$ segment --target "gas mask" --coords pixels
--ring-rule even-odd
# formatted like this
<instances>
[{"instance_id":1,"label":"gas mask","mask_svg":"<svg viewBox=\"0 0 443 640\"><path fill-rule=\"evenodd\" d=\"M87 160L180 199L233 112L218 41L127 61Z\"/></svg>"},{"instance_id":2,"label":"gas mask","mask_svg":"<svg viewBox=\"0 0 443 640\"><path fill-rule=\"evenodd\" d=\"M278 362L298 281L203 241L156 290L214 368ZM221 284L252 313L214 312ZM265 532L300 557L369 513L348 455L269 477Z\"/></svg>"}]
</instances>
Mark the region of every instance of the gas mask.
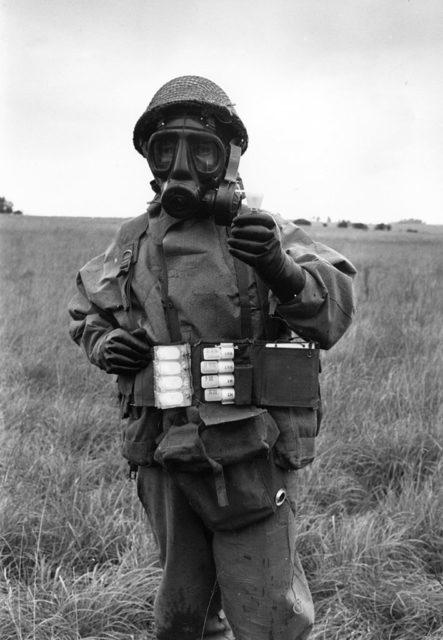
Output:
<instances>
[{"instance_id":1,"label":"gas mask","mask_svg":"<svg viewBox=\"0 0 443 640\"><path fill-rule=\"evenodd\" d=\"M229 225L239 209L242 197L237 175L241 152L241 148L231 143L227 150L225 144L215 132L215 127L196 116L183 116L169 119L166 123L162 123L142 149L155 178L154 189L158 191L162 206L169 215L178 219L205 218L213 216L216 223L222 225Z\"/></svg>"}]
</instances>

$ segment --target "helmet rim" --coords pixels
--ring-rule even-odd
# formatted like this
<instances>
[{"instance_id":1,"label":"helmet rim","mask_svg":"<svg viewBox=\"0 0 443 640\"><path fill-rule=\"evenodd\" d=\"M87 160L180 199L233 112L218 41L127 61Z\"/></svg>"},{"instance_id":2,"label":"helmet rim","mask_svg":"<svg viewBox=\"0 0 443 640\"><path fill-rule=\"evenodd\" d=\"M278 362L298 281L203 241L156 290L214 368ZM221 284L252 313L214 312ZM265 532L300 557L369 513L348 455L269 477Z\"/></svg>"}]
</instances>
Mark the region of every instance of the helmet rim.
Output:
<instances>
[{"instance_id":1,"label":"helmet rim","mask_svg":"<svg viewBox=\"0 0 443 640\"><path fill-rule=\"evenodd\" d=\"M224 127L229 130L230 135L238 140L238 144L244 154L248 145L248 136L246 128L236 111L233 104L225 92L214 82L200 76L181 76L171 80L165 84L155 93L148 106L135 125L133 135L133 142L137 151L143 155L141 145L149 140L150 136L155 132L158 122L180 107L186 110L193 110L205 115L212 115Z\"/></svg>"}]
</instances>

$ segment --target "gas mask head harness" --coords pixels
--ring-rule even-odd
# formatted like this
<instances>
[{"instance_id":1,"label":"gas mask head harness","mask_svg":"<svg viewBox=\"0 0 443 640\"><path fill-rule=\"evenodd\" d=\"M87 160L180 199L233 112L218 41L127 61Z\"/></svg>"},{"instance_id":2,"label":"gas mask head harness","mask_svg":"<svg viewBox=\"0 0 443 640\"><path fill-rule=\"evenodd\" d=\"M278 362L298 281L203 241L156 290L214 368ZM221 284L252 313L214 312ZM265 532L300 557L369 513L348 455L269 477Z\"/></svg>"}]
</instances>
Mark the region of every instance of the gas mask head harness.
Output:
<instances>
[{"instance_id":1,"label":"gas mask head harness","mask_svg":"<svg viewBox=\"0 0 443 640\"><path fill-rule=\"evenodd\" d=\"M228 225L236 214L241 203L242 193L238 181L238 168L242 149L232 142L222 138L223 130L217 124L214 118L197 113L182 112L161 120L156 130L142 147L143 154L147 159L155 180L152 186L159 193L162 206L168 214L178 219L201 218L212 216L217 224Z\"/></svg>"}]
</instances>

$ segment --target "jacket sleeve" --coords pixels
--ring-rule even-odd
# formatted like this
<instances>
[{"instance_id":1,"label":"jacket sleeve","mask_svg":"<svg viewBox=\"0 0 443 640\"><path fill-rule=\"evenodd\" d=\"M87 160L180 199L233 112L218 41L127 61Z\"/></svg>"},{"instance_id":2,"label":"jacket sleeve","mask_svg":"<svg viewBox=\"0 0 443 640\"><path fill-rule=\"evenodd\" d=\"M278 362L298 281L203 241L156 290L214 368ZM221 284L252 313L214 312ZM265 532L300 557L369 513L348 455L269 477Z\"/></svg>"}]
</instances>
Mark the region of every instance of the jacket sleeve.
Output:
<instances>
[{"instance_id":1,"label":"jacket sleeve","mask_svg":"<svg viewBox=\"0 0 443 640\"><path fill-rule=\"evenodd\" d=\"M69 332L71 337L78 345L82 347L90 361L98 366L98 351L101 340L107 333L118 326L118 324L111 312L105 310L99 307L88 299L88 293L82 278L82 272L80 271L77 277L77 291L69 303L68 309L70 317Z\"/></svg>"},{"instance_id":2,"label":"jacket sleeve","mask_svg":"<svg viewBox=\"0 0 443 640\"><path fill-rule=\"evenodd\" d=\"M305 283L303 290L289 302L281 304L277 298L271 294L270 311L281 316L292 330L302 337L318 342L322 349L329 349L340 339L350 325L355 311L352 280L356 273L356 269L343 255L321 243L315 242L301 229L294 224L277 219L281 230L282 248L304 269Z\"/></svg>"},{"instance_id":3,"label":"jacket sleeve","mask_svg":"<svg viewBox=\"0 0 443 640\"><path fill-rule=\"evenodd\" d=\"M137 259L140 237L147 231L149 220L149 211L122 224L106 251L88 262L77 274L77 291L69 304L69 312L71 319L69 330L71 336L76 343L82 346L91 362L98 365L98 350L102 338L113 329L122 328L129 331L136 328L133 324L134 320L129 299L130 268ZM150 208L157 207L155 201Z\"/></svg>"},{"instance_id":4,"label":"jacket sleeve","mask_svg":"<svg viewBox=\"0 0 443 640\"><path fill-rule=\"evenodd\" d=\"M124 311L124 305L120 272L120 261L122 250L119 231L114 240L105 252L94 258L81 268L77 276L77 290L74 296L70 301L68 307L70 318L69 333L73 340L84 349L87 356L92 363L98 365L98 349L102 338L113 329L119 327L127 328L124 323L127 315Z\"/></svg>"}]
</instances>

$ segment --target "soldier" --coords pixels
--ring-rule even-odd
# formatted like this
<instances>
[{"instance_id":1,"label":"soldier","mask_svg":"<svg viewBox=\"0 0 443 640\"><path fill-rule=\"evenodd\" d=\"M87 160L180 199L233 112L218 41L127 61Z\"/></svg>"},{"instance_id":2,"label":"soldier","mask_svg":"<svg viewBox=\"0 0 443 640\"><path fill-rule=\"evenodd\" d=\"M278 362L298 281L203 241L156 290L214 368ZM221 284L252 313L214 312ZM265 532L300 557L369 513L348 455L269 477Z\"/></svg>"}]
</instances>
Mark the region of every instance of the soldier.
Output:
<instances>
[{"instance_id":1,"label":"soldier","mask_svg":"<svg viewBox=\"0 0 443 640\"><path fill-rule=\"evenodd\" d=\"M123 224L109 248L82 268L77 279L78 290L70 305L72 339L82 346L91 362L111 374L117 374L123 420L123 452L137 476L138 493L158 545L163 572L154 607L157 640L235 639L240 640L301 640L308 637L314 621L313 602L295 546L295 496L296 470L312 462L321 413L318 379L320 349L330 349L349 327L353 313L352 279L356 269L337 251L311 240L303 230L279 216L248 206L238 170L240 158L249 143L246 129L225 92L210 80L192 75L172 79L158 90L135 126L133 139L136 150L147 160L155 180L151 181L155 196L146 213Z\"/></svg>"}]
</instances>

